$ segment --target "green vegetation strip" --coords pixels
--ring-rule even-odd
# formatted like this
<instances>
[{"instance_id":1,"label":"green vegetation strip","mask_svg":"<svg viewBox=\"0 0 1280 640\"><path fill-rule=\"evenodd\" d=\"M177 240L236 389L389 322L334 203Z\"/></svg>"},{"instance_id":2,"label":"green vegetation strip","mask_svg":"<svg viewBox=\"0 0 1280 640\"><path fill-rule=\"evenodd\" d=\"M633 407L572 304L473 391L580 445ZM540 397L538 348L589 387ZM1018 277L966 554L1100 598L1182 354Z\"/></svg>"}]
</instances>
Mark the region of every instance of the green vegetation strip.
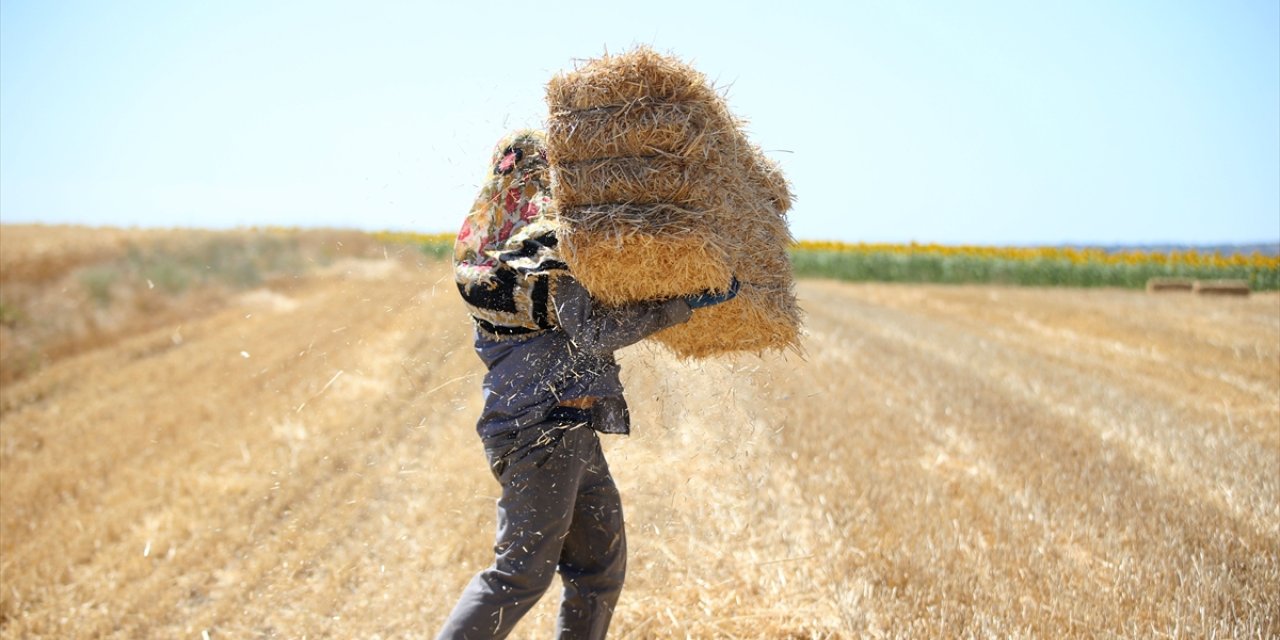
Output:
<instances>
[{"instance_id":1,"label":"green vegetation strip","mask_svg":"<svg viewBox=\"0 0 1280 640\"><path fill-rule=\"evenodd\" d=\"M1280 290L1280 268L1267 265L1201 265L1145 263L1131 264L1112 264L1064 259L1023 259L962 255L916 254L897 252L859 252L794 249L791 254L796 276L856 281L965 284L980 283L1034 286L1107 287L1142 288L1150 278L1173 277L1207 280L1229 279L1247 281L1253 290Z\"/></svg>"},{"instance_id":2,"label":"green vegetation strip","mask_svg":"<svg viewBox=\"0 0 1280 640\"><path fill-rule=\"evenodd\" d=\"M967 252L961 250L911 251L906 244L883 250L815 249L797 245L790 253L796 277L837 279L846 281L1044 286L1142 288L1153 278L1184 278L1200 280L1239 280L1247 282L1252 290L1280 290L1280 262L1273 258L1226 259L1210 256L1188 259L1186 253L1165 257L1160 254L1144 253L1123 257L1098 255L1100 259L1091 259L1093 253L1052 250L1009 250L993 248ZM425 255L445 260L452 254L453 236L429 236L419 243Z\"/></svg>"}]
</instances>

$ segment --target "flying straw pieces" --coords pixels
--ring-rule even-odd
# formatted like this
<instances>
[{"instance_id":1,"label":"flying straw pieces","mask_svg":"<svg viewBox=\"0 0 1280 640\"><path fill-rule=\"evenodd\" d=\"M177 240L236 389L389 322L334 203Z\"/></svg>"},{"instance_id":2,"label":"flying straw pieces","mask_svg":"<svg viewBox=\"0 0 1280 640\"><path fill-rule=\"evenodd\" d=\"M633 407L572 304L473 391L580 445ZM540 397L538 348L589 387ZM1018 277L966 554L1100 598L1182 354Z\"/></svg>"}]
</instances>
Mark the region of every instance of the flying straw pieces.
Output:
<instances>
[{"instance_id":1,"label":"flying straw pieces","mask_svg":"<svg viewBox=\"0 0 1280 640\"><path fill-rule=\"evenodd\" d=\"M693 294L706 290L724 291L735 275L742 285L734 301L696 311L690 322L659 332L654 338L682 357L699 358L733 352L797 349L800 317L787 250L792 241L784 216L793 198L780 168L747 140L741 121L734 117L703 74L678 60L641 47L627 53L591 60L572 71L557 75L548 83L548 151L554 191L562 220L561 250L573 273L593 295L608 305Z\"/></svg>"}]
</instances>

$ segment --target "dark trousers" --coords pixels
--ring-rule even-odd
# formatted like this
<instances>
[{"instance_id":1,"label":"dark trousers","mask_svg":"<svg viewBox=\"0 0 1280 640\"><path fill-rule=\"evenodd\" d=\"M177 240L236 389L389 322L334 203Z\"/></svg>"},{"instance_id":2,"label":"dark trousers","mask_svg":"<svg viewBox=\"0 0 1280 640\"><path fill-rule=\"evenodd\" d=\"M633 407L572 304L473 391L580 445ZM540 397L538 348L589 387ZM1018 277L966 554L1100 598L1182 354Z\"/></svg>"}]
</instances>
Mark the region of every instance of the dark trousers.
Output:
<instances>
[{"instance_id":1,"label":"dark trousers","mask_svg":"<svg viewBox=\"0 0 1280 640\"><path fill-rule=\"evenodd\" d=\"M604 638L623 584L626 560L626 546L620 497L607 466L596 432L584 423L553 419L549 422L486 439L483 444L493 472L503 490L497 506L497 535L494 564L471 579L439 635L440 639L468 638L474 640L506 637L552 583L558 570L564 585L558 624L558 638L589 639Z\"/></svg>"}]
</instances>

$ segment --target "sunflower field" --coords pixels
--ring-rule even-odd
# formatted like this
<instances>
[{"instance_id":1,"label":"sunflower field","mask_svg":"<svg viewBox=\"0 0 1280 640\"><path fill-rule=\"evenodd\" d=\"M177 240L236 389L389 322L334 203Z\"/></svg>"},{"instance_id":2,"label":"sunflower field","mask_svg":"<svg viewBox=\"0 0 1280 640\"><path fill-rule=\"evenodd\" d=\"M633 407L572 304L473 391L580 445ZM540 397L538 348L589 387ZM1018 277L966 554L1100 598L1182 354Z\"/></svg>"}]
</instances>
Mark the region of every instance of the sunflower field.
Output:
<instances>
[{"instance_id":1,"label":"sunflower field","mask_svg":"<svg viewBox=\"0 0 1280 640\"><path fill-rule=\"evenodd\" d=\"M1036 286L1143 288L1150 278L1182 278L1202 280L1238 280L1247 282L1252 290L1280 290L1280 255L1210 252L1192 249L1168 251L1057 247L1004 247L969 245L862 243L805 240L794 243L790 253L796 276L842 280L915 283L979 283ZM381 243L418 245L426 255L444 259L451 254L454 237L451 233L422 234L403 232L377 232L373 237Z\"/></svg>"},{"instance_id":2,"label":"sunflower field","mask_svg":"<svg viewBox=\"0 0 1280 640\"><path fill-rule=\"evenodd\" d=\"M1209 252L1192 250L1159 251L1058 247L1004 247L925 244L899 244L845 243L825 241L799 241L790 252L797 276L857 281L1008 284L1012 285L1143 288L1149 279L1171 277L1205 280L1239 280L1247 282L1252 290L1280 290L1280 256L1274 255Z\"/></svg>"}]
</instances>

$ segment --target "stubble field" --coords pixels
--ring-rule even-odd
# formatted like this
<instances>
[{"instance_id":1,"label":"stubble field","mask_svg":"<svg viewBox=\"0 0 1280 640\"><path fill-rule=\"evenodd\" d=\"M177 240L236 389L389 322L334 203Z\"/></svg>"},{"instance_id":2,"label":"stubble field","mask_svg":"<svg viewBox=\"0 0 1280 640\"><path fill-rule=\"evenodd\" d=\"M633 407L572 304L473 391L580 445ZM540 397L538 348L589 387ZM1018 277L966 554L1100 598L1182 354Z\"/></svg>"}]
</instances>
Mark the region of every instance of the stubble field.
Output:
<instances>
[{"instance_id":1,"label":"stubble field","mask_svg":"<svg viewBox=\"0 0 1280 640\"><path fill-rule=\"evenodd\" d=\"M630 571L611 638L1277 637L1280 633L1280 297L1272 293L1231 300L1110 290L884 285L805 281L798 288L807 317L806 355L684 363L643 344L620 353L635 427L632 437L604 439L627 513ZM481 365L470 349L470 328L444 263L388 257L339 260L312 275L236 292L219 305L58 358L0 391L0 638L430 638L470 576L490 559L496 489L475 433ZM515 636L548 637L558 594L549 592Z\"/></svg>"}]
</instances>

